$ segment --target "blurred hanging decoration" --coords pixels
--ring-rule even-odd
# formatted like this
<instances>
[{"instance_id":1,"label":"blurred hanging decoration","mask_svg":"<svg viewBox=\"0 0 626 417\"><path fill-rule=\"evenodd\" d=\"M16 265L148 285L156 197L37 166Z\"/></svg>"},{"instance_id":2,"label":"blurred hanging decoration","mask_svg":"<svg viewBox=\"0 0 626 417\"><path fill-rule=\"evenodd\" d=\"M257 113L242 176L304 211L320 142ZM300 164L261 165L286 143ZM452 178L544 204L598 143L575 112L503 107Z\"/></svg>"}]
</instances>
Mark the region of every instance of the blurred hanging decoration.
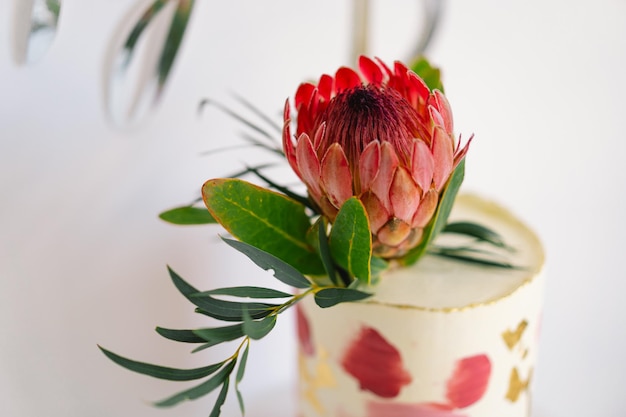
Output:
<instances>
[{"instance_id":1,"label":"blurred hanging decoration","mask_svg":"<svg viewBox=\"0 0 626 417\"><path fill-rule=\"evenodd\" d=\"M194 0L152 0L147 8L144 2L129 13L116 31L105 60L104 73L104 98L106 111L112 123L120 128L140 124L159 103L181 45L194 5Z\"/></svg>"},{"instance_id":2,"label":"blurred hanging decoration","mask_svg":"<svg viewBox=\"0 0 626 417\"><path fill-rule=\"evenodd\" d=\"M418 0L421 6L422 11L419 17L420 21L418 27L422 28L410 53L406 60L410 62L417 57L423 56L429 45L432 39L440 19L445 0ZM358 58L363 55L370 55L370 33L371 23L370 18L371 14L371 0L353 0L352 48L351 55L351 63L357 62Z\"/></svg>"},{"instance_id":3,"label":"blurred hanging decoration","mask_svg":"<svg viewBox=\"0 0 626 417\"><path fill-rule=\"evenodd\" d=\"M14 0L13 39L13 58L17 65L29 65L38 62L45 54L52 44L58 29L62 0Z\"/></svg>"}]
</instances>

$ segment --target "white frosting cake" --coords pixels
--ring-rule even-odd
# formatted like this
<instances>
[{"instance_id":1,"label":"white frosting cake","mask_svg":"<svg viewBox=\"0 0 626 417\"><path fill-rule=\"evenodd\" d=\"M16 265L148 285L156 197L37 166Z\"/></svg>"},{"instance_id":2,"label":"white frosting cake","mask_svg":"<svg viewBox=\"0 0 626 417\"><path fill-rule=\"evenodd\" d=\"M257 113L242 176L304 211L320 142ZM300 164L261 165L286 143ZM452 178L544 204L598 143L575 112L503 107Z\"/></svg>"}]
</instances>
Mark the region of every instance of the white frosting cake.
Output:
<instances>
[{"instance_id":1,"label":"white frosting cake","mask_svg":"<svg viewBox=\"0 0 626 417\"><path fill-rule=\"evenodd\" d=\"M528 417L530 413L530 386L535 362L540 321L543 280L542 270L544 258L542 247L536 236L503 208L474 196L459 196L450 220L466 220L485 225L499 233L514 250L506 255L517 269L505 269L428 256L412 267L395 269L387 273L374 288L375 295L363 302L342 304L326 309L318 308L310 297L298 305L298 331L300 339L300 417Z\"/></svg>"}]
</instances>

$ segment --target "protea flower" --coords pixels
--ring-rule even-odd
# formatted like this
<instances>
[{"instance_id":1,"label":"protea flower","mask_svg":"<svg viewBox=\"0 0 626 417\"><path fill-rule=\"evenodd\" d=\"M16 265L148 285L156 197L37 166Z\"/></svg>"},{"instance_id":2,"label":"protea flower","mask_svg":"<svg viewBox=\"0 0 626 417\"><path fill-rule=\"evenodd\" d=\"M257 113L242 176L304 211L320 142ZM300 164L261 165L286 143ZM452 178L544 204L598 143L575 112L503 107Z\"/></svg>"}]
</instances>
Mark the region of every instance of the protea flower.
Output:
<instances>
[{"instance_id":1,"label":"protea flower","mask_svg":"<svg viewBox=\"0 0 626 417\"><path fill-rule=\"evenodd\" d=\"M392 70L380 60L362 57L358 60L360 73L345 67L340 68L333 76L323 74L317 84L301 83L295 95L295 105L297 112L297 135L292 138L289 100L285 105L284 116L283 145L286 156L291 166L307 187L310 198L323 214L333 221L341 205L352 196L357 196L366 207L373 236L374 254L384 257L399 257L418 244L439 203L439 198L451 173L467 152L467 144L462 148L454 141L452 114L446 97L438 90L431 91L420 77L400 62L396 62Z\"/></svg>"}]
</instances>

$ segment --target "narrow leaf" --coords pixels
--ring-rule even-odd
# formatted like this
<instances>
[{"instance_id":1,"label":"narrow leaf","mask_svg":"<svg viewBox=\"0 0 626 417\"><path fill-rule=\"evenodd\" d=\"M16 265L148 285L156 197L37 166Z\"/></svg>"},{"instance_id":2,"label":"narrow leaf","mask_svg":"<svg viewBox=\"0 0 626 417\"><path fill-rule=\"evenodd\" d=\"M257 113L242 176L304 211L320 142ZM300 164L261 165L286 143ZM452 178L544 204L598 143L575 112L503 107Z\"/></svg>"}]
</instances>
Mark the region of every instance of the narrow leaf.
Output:
<instances>
[{"instance_id":1,"label":"narrow leaf","mask_svg":"<svg viewBox=\"0 0 626 417\"><path fill-rule=\"evenodd\" d=\"M233 287L221 288L213 290L200 292L193 295L193 297L202 297L208 295L226 295L238 297L255 298L286 298L294 296L288 293L272 289L252 286L241 286L239 287Z\"/></svg>"},{"instance_id":2,"label":"narrow leaf","mask_svg":"<svg viewBox=\"0 0 626 417\"><path fill-rule=\"evenodd\" d=\"M343 302L347 302L358 301L370 297L372 294L348 288L326 288L316 292L314 298L317 305L322 308L330 307Z\"/></svg>"},{"instance_id":3,"label":"narrow leaf","mask_svg":"<svg viewBox=\"0 0 626 417\"><path fill-rule=\"evenodd\" d=\"M227 380L235 365L236 361L232 360L215 375L206 381L196 386L178 393L161 401L155 403L154 405L158 407L170 407L187 400L193 400L208 394L214 390Z\"/></svg>"},{"instance_id":4,"label":"narrow leaf","mask_svg":"<svg viewBox=\"0 0 626 417\"><path fill-rule=\"evenodd\" d=\"M329 247L332 255L337 264L347 270L350 274L366 284L370 283L370 263L372 251L372 245L370 228L367 214L363 205L356 197L352 197L343 204L336 218L331 230Z\"/></svg>"},{"instance_id":5,"label":"narrow leaf","mask_svg":"<svg viewBox=\"0 0 626 417\"><path fill-rule=\"evenodd\" d=\"M469 236L501 248L507 248L507 246L503 239L499 234L484 226L471 222L452 222L454 223L449 223L443 228L442 233L454 233Z\"/></svg>"},{"instance_id":6,"label":"narrow leaf","mask_svg":"<svg viewBox=\"0 0 626 417\"><path fill-rule=\"evenodd\" d=\"M333 284L339 285L339 280L329 247L328 238L326 234L327 222L325 216L320 216L307 233L307 241L313 246L320 257L321 260L327 275Z\"/></svg>"},{"instance_id":7,"label":"narrow leaf","mask_svg":"<svg viewBox=\"0 0 626 417\"><path fill-rule=\"evenodd\" d=\"M223 405L227 396L229 385L229 377L224 382L221 390L217 398L213 408L211 412L210 417L219 417L221 413L221 408Z\"/></svg>"},{"instance_id":8,"label":"narrow leaf","mask_svg":"<svg viewBox=\"0 0 626 417\"><path fill-rule=\"evenodd\" d=\"M305 206L284 195L249 183L239 179L214 179L206 182L203 187L204 202L215 219L236 238L248 244L272 255L291 265L304 274L323 274L324 270L321 261L313 249L306 242L306 233L311 224L305 210Z\"/></svg>"},{"instance_id":9,"label":"narrow leaf","mask_svg":"<svg viewBox=\"0 0 626 417\"><path fill-rule=\"evenodd\" d=\"M243 330L246 335L255 340L258 340L266 336L274 327L276 323L277 315L268 316L261 320L255 321L251 318L247 311L244 311L243 322Z\"/></svg>"},{"instance_id":10,"label":"narrow leaf","mask_svg":"<svg viewBox=\"0 0 626 417\"><path fill-rule=\"evenodd\" d=\"M178 225L188 225L211 224L215 224L217 222L206 208L187 206L179 207L168 210L159 214L159 218L167 222Z\"/></svg>"},{"instance_id":11,"label":"narrow leaf","mask_svg":"<svg viewBox=\"0 0 626 417\"><path fill-rule=\"evenodd\" d=\"M453 172L442 194L437 208L430 222L424 230L422 242L410 251L400 260L406 265L413 265L419 258L425 254L428 248L431 243L446 224L454 203L457 194L464 178L465 159L462 159Z\"/></svg>"},{"instance_id":12,"label":"narrow leaf","mask_svg":"<svg viewBox=\"0 0 626 417\"><path fill-rule=\"evenodd\" d=\"M294 267L275 256L256 247L248 243L226 238L222 238L226 243L245 255L250 259L258 266L265 270L273 270L275 278L286 284L298 288L307 288L311 285L308 279Z\"/></svg>"},{"instance_id":13,"label":"narrow leaf","mask_svg":"<svg viewBox=\"0 0 626 417\"><path fill-rule=\"evenodd\" d=\"M242 324L237 324L235 325L227 326L215 328L209 328L197 329L193 330L193 333L202 339L203 342L207 342L216 344L222 342L234 340L239 338L244 335L243 326Z\"/></svg>"},{"instance_id":14,"label":"narrow leaf","mask_svg":"<svg viewBox=\"0 0 626 417\"><path fill-rule=\"evenodd\" d=\"M174 381L186 381L198 379L212 374L222 367L225 362L222 362L204 367L191 369L180 369L160 366L132 360L118 355L99 346L98 346L105 355L114 362L123 367L132 371L157 378Z\"/></svg>"},{"instance_id":15,"label":"narrow leaf","mask_svg":"<svg viewBox=\"0 0 626 417\"><path fill-rule=\"evenodd\" d=\"M249 346L249 342L245 348L241 357L237 371L236 378L235 388L240 409L243 416L245 413L245 408L244 404L243 397L239 389L239 384L242 380L244 375L248 356Z\"/></svg>"},{"instance_id":16,"label":"narrow leaf","mask_svg":"<svg viewBox=\"0 0 626 417\"><path fill-rule=\"evenodd\" d=\"M203 343L206 341L204 339L196 335L193 330L167 329L168 328L157 327L156 329L157 333L166 338L172 340L180 342L191 343Z\"/></svg>"}]
</instances>

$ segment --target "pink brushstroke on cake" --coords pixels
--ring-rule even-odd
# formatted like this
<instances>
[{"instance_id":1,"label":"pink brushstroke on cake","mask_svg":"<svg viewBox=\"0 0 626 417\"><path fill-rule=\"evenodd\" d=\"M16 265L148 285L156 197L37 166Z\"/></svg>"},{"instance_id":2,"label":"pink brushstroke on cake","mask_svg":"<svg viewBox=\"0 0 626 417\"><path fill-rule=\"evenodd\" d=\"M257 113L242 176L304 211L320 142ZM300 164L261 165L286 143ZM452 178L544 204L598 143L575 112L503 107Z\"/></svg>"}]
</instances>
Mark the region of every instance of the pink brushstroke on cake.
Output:
<instances>
[{"instance_id":1,"label":"pink brushstroke on cake","mask_svg":"<svg viewBox=\"0 0 626 417\"><path fill-rule=\"evenodd\" d=\"M368 411L367 417L466 417L465 414L459 414L453 411L449 406L440 404L406 404L375 402L369 402L367 411Z\"/></svg>"},{"instance_id":2,"label":"pink brushstroke on cake","mask_svg":"<svg viewBox=\"0 0 626 417\"><path fill-rule=\"evenodd\" d=\"M455 408L464 408L469 406L480 400L486 391L491 373L491 362L485 354L481 354L470 357L464 358L458 361L452 375L447 382L447 392L446 397L451 405Z\"/></svg>"},{"instance_id":3,"label":"pink brushstroke on cake","mask_svg":"<svg viewBox=\"0 0 626 417\"><path fill-rule=\"evenodd\" d=\"M300 347L303 353L309 356L314 355L315 351L312 341L310 327L309 322L302 309L300 305L296 305L296 321L298 338Z\"/></svg>"},{"instance_id":4,"label":"pink brushstroke on cake","mask_svg":"<svg viewBox=\"0 0 626 417\"><path fill-rule=\"evenodd\" d=\"M377 331L370 327L363 327L357 337L348 348L343 356L342 365L345 371L358 380L362 390L369 391L383 398L392 398L397 396L403 386L409 384L412 380L411 375L404 369L400 352Z\"/></svg>"}]
</instances>

